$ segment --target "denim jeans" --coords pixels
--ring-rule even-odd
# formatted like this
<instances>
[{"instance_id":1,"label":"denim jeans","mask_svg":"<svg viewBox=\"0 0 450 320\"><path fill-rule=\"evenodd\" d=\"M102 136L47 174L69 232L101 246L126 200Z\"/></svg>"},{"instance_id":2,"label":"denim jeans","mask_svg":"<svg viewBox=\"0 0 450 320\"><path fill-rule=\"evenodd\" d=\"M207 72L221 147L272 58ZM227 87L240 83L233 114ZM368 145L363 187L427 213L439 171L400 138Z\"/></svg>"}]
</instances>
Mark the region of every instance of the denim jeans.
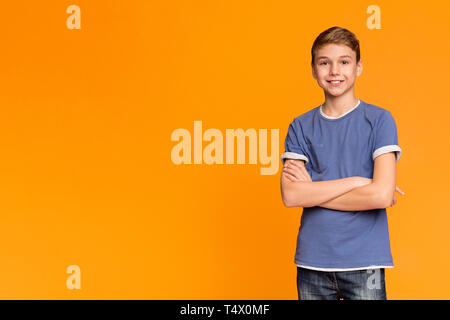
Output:
<instances>
[{"instance_id":1,"label":"denim jeans","mask_svg":"<svg viewBox=\"0 0 450 320\"><path fill-rule=\"evenodd\" d=\"M297 266L297 287L299 300L333 300L346 299L353 300L386 300L385 277L385 268L363 270L330 272L326 271L319 271L303 268Z\"/></svg>"}]
</instances>

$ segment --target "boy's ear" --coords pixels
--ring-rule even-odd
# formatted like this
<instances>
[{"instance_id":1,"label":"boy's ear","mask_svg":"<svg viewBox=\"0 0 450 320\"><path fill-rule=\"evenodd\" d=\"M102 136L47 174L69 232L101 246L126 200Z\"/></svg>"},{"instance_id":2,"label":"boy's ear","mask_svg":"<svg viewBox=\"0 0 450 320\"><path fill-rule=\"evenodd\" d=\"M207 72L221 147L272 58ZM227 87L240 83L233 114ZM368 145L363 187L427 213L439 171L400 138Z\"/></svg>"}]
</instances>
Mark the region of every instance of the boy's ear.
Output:
<instances>
[{"instance_id":1,"label":"boy's ear","mask_svg":"<svg viewBox=\"0 0 450 320\"><path fill-rule=\"evenodd\" d=\"M316 74L315 71L314 65L313 64L311 65L312 69L312 74L313 78L317 80Z\"/></svg>"},{"instance_id":2,"label":"boy's ear","mask_svg":"<svg viewBox=\"0 0 450 320\"><path fill-rule=\"evenodd\" d=\"M362 59L360 59L360 60L357 64L357 76L360 76L362 73L363 68Z\"/></svg>"}]
</instances>

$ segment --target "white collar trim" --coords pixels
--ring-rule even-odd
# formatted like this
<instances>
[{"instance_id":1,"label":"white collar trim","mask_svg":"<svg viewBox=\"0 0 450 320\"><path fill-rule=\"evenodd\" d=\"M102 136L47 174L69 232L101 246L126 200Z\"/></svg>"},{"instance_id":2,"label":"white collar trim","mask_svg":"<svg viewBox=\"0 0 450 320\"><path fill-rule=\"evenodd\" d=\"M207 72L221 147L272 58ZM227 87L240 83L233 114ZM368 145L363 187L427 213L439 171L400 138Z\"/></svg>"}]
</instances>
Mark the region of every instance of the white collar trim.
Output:
<instances>
[{"instance_id":1,"label":"white collar trim","mask_svg":"<svg viewBox=\"0 0 450 320\"><path fill-rule=\"evenodd\" d=\"M358 107L361 102L359 98L358 101L356 105L354 107L343 114L337 117L332 117L327 115L323 113L322 108L323 104L320 105L320 112L323 117L330 119L338 119L344 116L352 111Z\"/></svg>"}]
</instances>

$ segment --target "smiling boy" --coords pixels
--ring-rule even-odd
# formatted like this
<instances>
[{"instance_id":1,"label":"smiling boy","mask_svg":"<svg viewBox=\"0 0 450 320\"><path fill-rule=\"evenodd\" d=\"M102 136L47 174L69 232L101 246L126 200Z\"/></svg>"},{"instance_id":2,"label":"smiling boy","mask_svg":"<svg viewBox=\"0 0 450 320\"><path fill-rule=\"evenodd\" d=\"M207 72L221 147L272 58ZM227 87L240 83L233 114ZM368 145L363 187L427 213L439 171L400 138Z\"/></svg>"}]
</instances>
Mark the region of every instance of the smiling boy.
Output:
<instances>
[{"instance_id":1,"label":"smiling boy","mask_svg":"<svg viewBox=\"0 0 450 320\"><path fill-rule=\"evenodd\" d=\"M402 151L398 144L396 123L389 111L354 97L354 86L357 78L362 72L359 42L353 33L344 28L332 27L321 33L315 40L311 50L312 58L311 64L313 77L324 91L325 103L295 118L290 124L285 141L285 151L281 157L284 166L281 176L281 194L285 207L303 207L295 257L297 268L297 286L299 299L386 299L384 269L393 267L389 238L386 209L396 203L396 163L400 158Z\"/></svg>"}]
</instances>

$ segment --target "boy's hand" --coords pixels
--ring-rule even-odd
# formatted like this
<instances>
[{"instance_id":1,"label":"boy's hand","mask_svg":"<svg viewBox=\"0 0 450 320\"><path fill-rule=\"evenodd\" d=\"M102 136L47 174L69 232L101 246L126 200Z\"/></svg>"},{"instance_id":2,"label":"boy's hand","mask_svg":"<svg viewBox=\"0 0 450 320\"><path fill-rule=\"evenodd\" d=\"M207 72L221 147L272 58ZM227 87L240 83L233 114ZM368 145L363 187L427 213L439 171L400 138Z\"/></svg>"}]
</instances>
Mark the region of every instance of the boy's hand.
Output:
<instances>
[{"instance_id":1,"label":"boy's hand","mask_svg":"<svg viewBox=\"0 0 450 320\"><path fill-rule=\"evenodd\" d=\"M390 207L394 206L397 203L396 198L395 192L397 191L398 192L402 195L406 194L397 186L396 185L396 190L394 191L393 200L393 201Z\"/></svg>"},{"instance_id":2,"label":"boy's hand","mask_svg":"<svg viewBox=\"0 0 450 320\"><path fill-rule=\"evenodd\" d=\"M396 203L396 196L394 192L393 201L390 207L394 206Z\"/></svg>"},{"instance_id":3,"label":"boy's hand","mask_svg":"<svg viewBox=\"0 0 450 320\"><path fill-rule=\"evenodd\" d=\"M294 182L295 181L309 181L311 182L312 180L304 165L300 162L303 160L297 160L287 159L284 164L282 174L283 175L289 180Z\"/></svg>"}]
</instances>

